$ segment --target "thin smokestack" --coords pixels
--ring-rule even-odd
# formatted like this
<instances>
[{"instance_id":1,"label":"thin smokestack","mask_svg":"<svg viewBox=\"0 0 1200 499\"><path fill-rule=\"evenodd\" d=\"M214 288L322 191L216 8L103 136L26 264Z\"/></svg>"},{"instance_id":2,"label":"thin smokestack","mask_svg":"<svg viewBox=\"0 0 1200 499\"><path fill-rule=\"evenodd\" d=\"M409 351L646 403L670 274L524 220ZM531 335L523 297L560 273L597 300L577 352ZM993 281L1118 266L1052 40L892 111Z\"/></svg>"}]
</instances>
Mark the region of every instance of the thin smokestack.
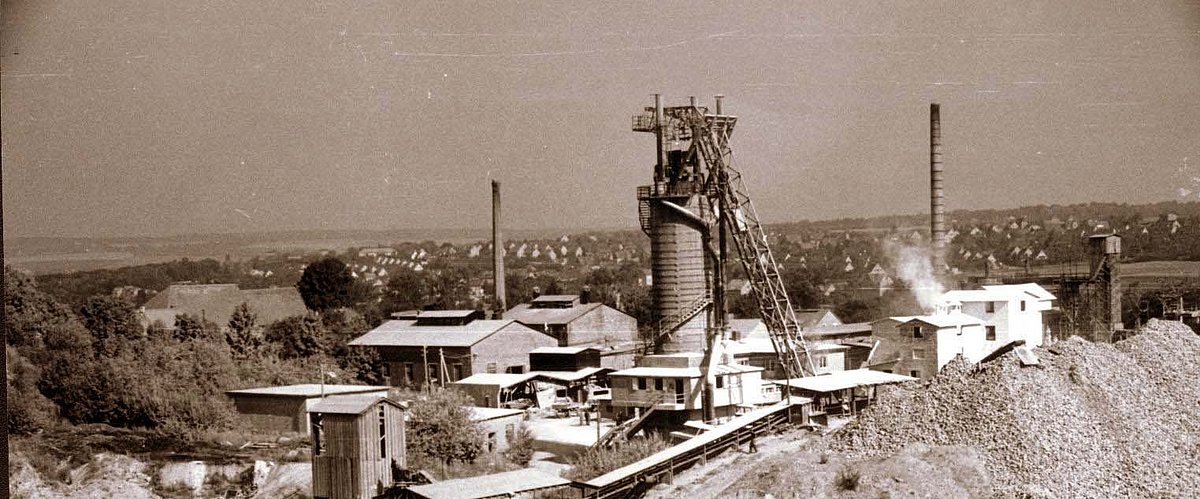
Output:
<instances>
[{"instance_id":1,"label":"thin smokestack","mask_svg":"<svg viewBox=\"0 0 1200 499\"><path fill-rule=\"evenodd\" d=\"M945 233L945 210L943 192L943 176L942 143L940 117L940 105L933 102L930 107L931 187L931 238L932 264L935 275L940 275L944 272Z\"/></svg>"},{"instance_id":2,"label":"thin smokestack","mask_svg":"<svg viewBox=\"0 0 1200 499\"><path fill-rule=\"evenodd\" d=\"M507 308L506 303L506 294L504 260L504 249L501 231L501 215L500 182L492 180L492 207L493 265L496 303L494 313L495 318L500 318Z\"/></svg>"}]
</instances>

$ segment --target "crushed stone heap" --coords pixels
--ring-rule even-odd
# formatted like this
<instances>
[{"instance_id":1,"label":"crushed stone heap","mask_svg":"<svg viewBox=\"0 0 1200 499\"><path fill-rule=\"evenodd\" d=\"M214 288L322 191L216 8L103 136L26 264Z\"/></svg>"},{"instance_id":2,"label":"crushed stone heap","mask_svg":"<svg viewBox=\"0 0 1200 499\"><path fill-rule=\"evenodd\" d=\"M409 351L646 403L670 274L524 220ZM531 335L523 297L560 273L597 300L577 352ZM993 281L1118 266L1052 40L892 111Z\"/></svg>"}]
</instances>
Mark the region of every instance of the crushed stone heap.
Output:
<instances>
[{"instance_id":1,"label":"crushed stone heap","mask_svg":"<svg viewBox=\"0 0 1200 499\"><path fill-rule=\"evenodd\" d=\"M982 451L999 495L1043 497L1116 497L1175 496L1200 490L1200 366L1200 337L1185 324L1152 320L1136 335L1115 345L1090 343L1075 337L1038 350L1042 366L1022 368L1012 352L979 367L955 360L930 382L880 388L878 402L833 437L832 448L860 456L892 455L909 443L974 446Z\"/></svg>"}]
</instances>

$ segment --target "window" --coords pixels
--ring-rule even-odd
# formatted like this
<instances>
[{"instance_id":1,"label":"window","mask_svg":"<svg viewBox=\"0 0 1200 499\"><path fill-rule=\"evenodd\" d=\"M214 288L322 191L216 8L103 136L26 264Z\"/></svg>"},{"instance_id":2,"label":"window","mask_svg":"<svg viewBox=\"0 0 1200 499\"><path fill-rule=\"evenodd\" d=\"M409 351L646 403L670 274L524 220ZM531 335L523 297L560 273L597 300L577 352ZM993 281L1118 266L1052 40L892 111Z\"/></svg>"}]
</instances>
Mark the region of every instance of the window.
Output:
<instances>
[{"instance_id":1,"label":"window","mask_svg":"<svg viewBox=\"0 0 1200 499\"><path fill-rule=\"evenodd\" d=\"M1023 299L1020 303L1020 311L1026 311L1026 301L1024 300Z\"/></svg>"},{"instance_id":2,"label":"window","mask_svg":"<svg viewBox=\"0 0 1200 499\"><path fill-rule=\"evenodd\" d=\"M405 383L410 385L414 383L414 370L415 372L414 364L410 362L407 362L402 364L403 379Z\"/></svg>"},{"instance_id":3,"label":"window","mask_svg":"<svg viewBox=\"0 0 1200 499\"><path fill-rule=\"evenodd\" d=\"M518 374L523 374L525 370L525 366L519 365L517 366L509 366L506 370L507 373Z\"/></svg>"},{"instance_id":4,"label":"window","mask_svg":"<svg viewBox=\"0 0 1200 499\"><path fill-rule=\"evenodd\" d=\"M463 379L463 366L461 363L451 364L451 381L457 381Z\"/></svg>"},{"instance_id":5,"label":"window","mask_svg":"<svg viewBox=\"0 0 1200 499\"><path fill-rule=\"evenodd\" d=\"M505 427L506 440L511 441L513 437L515 429L513 424L507 424Z\"/></svg>"},{"instance_id":6,"label":"window","mask_svg":"<svg viewBox=\"0 0 1200 499\"><path fill-rule=\"evenodd\" d=\"M497 371L497 364L494 362L491 362L487 363L486 368L487 373L496 373Z\"/></svg>"},{"instance_id":7,"label":"window","mask_svg":"<svg viewBox=\"0 0 1200 499\"><path fill-rule=\"evenodd\" d=\"M912 351L912 359L920 360L925 358L926 352L924 348L914 348Z\"/></svg>"},{"instance_id":8,"label":"window","mask_svg":"<svg viewBox=\"0 0 1200 499\"><path fill-rule=\"evenodd\" d=\"M994 313L995 311L995 302L989 301L985 303L985 312L988 313Z\"/></svg>"},{"instance_id":9,"label":"window","mask_svg":"<svg viewBox=\"0 0 1200 499\"><path fill-rule=\"evenodd\" d=\"M645 378L638 378L637 381L637 390L646 390L647 388L647 379Z\"/></svg>"},{"instance_id":10,"label":"window","mask_svg":"<svg viewBox=\"0 0 1200 499\"><path fill-rule=\"evenodd\" d=\"M391 363L384 363L383 366L383 374L385 378L391 376Z\"/></svg>"},{"instance_id":11,"label":"window","mask_svg":"<svg viewBox=\"0 0 1200 499\"><path fill-rule=\"evenodd\" d=\"M996 326L989 325L985 327L986 333L986 340L990 341L994 341L996 338Z\"/></svg>"},{"instance_id":12,"label":"window","mask_svg":"<svg viewBox=\"0 0 1200 499\"><path fill-rule=\"evenodd\" d=\"M490 453L494 452L496 449L496 432L489 432L487 436L487 452Z\"/></svg>"},{"instance_id":13,"label":"window","mask_svg":"<svg viewBox=\"0 0 1200 499\"><path fill-rule=\"evenodd\" d=\"M725 382L725 377L723 376L717 376L716 379L716 383L715 387L718 388L724 388Z\"/></svg>"},{"instance_id":14,"label":"window","mask_svg":"<svg viewBox=\"0 0 1200 499\"><path fill-rule=\"evenodd\" d=\"M434 363L430 363L426 365L429 379L426 381L430 383L435 383L440 381L441 377L440 369L438 364Z\"/></svg>"},{"instance_id":15,"label":"window","mask_svg":"<svg viewBox=\"0 0 1200 499\"><path fill-rule=\"evenodd\" d=\"M386 427L385 408L383 404L380 404L378 408L379 428L379 437L380 459L387 459L386 438Z\"/></svg>"},{"instance_id":16,"label":"window","mask_svg":"<svg viewBox=\"0 0 1200 499\"><path fill-rule=\"evenodd\" d=\"M819 368L827 368L828 366L828 357L826 356L821 356L817 357L817 363Z\"/></svg>"},{"instance_id":17,"label":"window","mask_svg":"<svg viewBox=\"0 0 1200 499\"><path fill-rule=\"evenodd\" d=\"M913 338L923 338L922 326L913 326Z\"/></svg>"},{"instance_id":18,"label":"window","mask_svg":"<svg viewBox=\"0 0 1200 499\"><path fill-rule=\"evenodd\" d=\"M311 430L313 446L313 451L314 455L321 455L324 450L323 427L321 414L317 413L313 413L310 417L311 423Z\"/></svg>"},{"instance_id":19,"label":"window","mask_svg":"<svg viewBox=\"0 0 1200 499\"><path fill-rule=\"evenodd\" d=\"M920 371L918 370L911 370L910 372L910 376L916 378L920 378Z\"/></svg>"},{"instance_id":20,"label":"window","mask_svg":"<svg viewBox=\"0 0 1200 499\"><path fill-rule=\"evenodd\" d=\"M654 383L655 387L655 391L656 390L660 391L664 389L664 380L661 378L655 378Z\"/></svg>"}]
</instances>

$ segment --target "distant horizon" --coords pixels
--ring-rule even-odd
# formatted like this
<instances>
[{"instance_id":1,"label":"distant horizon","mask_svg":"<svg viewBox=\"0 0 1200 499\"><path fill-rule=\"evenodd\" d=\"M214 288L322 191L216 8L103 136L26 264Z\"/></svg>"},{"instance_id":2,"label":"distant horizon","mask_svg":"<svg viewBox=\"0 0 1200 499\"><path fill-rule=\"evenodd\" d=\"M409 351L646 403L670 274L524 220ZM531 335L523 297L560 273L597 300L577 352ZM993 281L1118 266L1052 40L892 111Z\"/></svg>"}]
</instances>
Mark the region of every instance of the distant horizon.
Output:
<instances>
[{"instance_id":1,"label":"distant horizon","mask_svg":"<svg viewBox=\"0 0 1200 499\"><path fill-rule=\"evenodd\" d=\"M474 227L423 227L389 228L287 228L264 231L167 233L163 234L123 235L13 235L5 228L4 240L33 239L92 239L180 239L219 236L246 237L268 237L276 235L301 234L322 235L342 232L351 233L438 232L476 232L487 233L490 239L491 226ZM1065 204L1057 203L1043 203L1004 207L959 208L947 210L947 216L960 212L983 211L1005 211L1046 206L1071 207L1092 204L1109 204L1135 206L1145 206L1170 203L1187 204L1200 204L1200 201L1166 199L1159 201L1133 203L1122 201L1103 201L1099 200ZM563 235L597 232L639 231L639 226L633 226L561 227L537 228L503 227L503 231L521 234L540 233L556 233ZM826 218L815 218L781 221L763 221L766 226L801 223L822 223L858 220L869 220L893 217L928 217L930 213L910 212L902 213Z\"/></svg>"}]
</instances>

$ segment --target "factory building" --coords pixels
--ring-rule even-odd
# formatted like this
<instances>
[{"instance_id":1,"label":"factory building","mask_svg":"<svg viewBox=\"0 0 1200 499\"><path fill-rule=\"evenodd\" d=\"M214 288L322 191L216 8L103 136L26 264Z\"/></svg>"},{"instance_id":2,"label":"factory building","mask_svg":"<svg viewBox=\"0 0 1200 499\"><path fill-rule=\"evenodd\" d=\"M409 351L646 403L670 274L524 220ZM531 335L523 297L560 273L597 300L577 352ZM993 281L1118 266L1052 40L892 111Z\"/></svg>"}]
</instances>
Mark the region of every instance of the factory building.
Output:
<instances>
[{"instance_id":1,"label":"factory building","mask_svg":"<svg viewBox=\"0 0 1200 499\"><path fill-rule=\"evenodd\" d=\"M979 290L953 290L943 294L939 300L948 313L956 311L979 319L984 323L986 347L989 351L1013 341L1023 340L1028 347L1039 347L1044 343L1045 333L1043 313L1050 310L1056 297L1036 283L1009 285L985 285Z\"/></svg>"},{"instance_id":2,"label":"factory building","mask_svg":"<svg viewBox=\"0 0 1200 499\"><path fill-rule=\"evenodd\" d=\"M529 371L528 353L536 348L556 346L558 342L554 338L511 320L484 320L483 312L471 310L450 310L446 311L422 311L413 319L391 320L351 341L349 345L375 348L385 365L389 385L405 387L420 387L428 384L443 385L480 373L525 373Z\"/></svg>"},{"instance_id":3,"label":"factory building","mask_svg":"<svg viewBox=\"0 0 1200 499\"><path fill-rule=\"evenodd\" d=\"M867 361L870 369L927 379L932 377L956 356L961 355L970 362L977 362L992 350L986 348L984 324L982 320L959 312L944 314L885 318L872 323L873 328L872 337L877 343L875 350Z\"/></svg>"},{"instance_id":4,"label":"factory building","mask_svg":"<svg viewBox=\"0 0 1200 499\"><path fill-rule=\"evenodd\" d=\"M587 291L579 295L545 295L537 297L530 302L517 305L504 313L503 317L544 333L555 339L559 347L587 347L597 349L601 358L601 366L616 369L632 367L634 353L637 347L637 319L604 304L590 301Z\"/></svg>"}]
</instances>

